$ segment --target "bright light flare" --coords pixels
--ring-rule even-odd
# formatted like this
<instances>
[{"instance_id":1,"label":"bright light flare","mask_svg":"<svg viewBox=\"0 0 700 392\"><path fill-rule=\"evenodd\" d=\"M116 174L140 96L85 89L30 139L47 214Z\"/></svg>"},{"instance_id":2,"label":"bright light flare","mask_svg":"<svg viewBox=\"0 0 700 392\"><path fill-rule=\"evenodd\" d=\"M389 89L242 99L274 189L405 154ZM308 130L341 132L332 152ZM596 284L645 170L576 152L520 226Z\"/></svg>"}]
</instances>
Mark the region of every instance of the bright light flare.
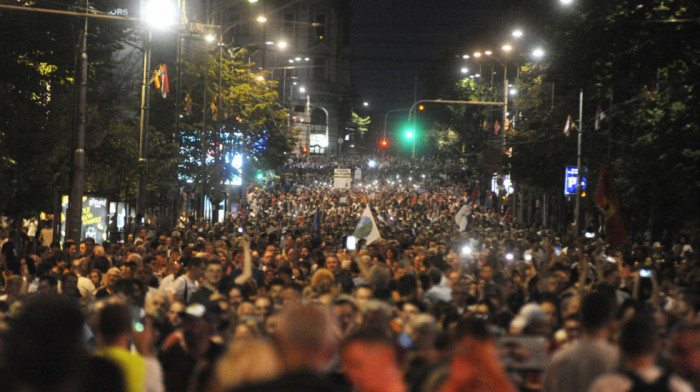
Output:
<instances>
[{"instance_id":1,"label":"bright light flare","mask_svg":"<svg viewBox=\"0 0 700 392\"><path fill-rule=\"evenodd\" d=\"M166 29L176 24L178 19L178 10L173 0L150 0L145 3L142 18L151 28L160 29Z\"/></svg>"},{"instance_id":2,"label":"bright light flare","mask_svg":"<svg viewBox=\"0 0 700 392\"><path fill-rule=\"evenodd\" d=\"M519 29L517 29L512 32L512 36L515 38L519 38L523 36L523 31Z\"/></svg>"},{"instance_id":3,"label":"bright light flare","mask_svg":"<svg viewBox=\"0 0 700 392\"><path fill-rule=\"evenodd\" d=\"M470 255L472 252L472 248L470 246L466 245L461 249L462 256L463 255L467 256Z\"/></svg>"},{"instance_id":4,"label":"bright light flare","mask_svg":"<svg viewBox=\"0 0 700 392\"><path fill-rule=\"evenodd\" d=\"M535 48L532 53L533 57L537 58L541 58L544 56L545 52L542 48Z\"/></svg>"}]
</instances>

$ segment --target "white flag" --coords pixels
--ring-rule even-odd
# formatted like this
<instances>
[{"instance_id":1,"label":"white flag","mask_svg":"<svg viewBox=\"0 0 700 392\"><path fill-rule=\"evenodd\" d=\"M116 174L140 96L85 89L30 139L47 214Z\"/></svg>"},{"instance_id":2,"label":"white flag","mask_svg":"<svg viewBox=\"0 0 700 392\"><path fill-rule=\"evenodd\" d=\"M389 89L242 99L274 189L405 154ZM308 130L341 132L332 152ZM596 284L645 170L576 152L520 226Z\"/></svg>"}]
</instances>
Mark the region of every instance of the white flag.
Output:
<instances>
[{"instance_id":1,"label":"white flag","mask_svg":"<svg viewBox=\"0 0 700 392\"><path fill-rule=\"evenodd\" d=\"M569 136L569 132L571 128L572 122L571 115L568 115L563 131L563 134L568 137Z\"/></svg>"},{"instance_id":2,"label":"white flag","mask_svg":"<svg viewBox=\"0 0 700 392\"><path fill-rule=\"evenodd\" d=\"M466 204L461 207L461 208L457 213L455 216L455 222L459 227L459 231L462 232L466 230L466 227L468 222L467 217L469 213L469 206Z\"/></svg>"},{"instance_id":3,"label":"white flag","mask_svg":"<svg viewBox=\"0 0 700 392\"><path fill-rule=\"evenodd\" d=\"M381 239L377 226L370 210L369 206L366 206L353 234L357 239L365 238L368 245L375 241Z\"/></svg>"}]
</instances>

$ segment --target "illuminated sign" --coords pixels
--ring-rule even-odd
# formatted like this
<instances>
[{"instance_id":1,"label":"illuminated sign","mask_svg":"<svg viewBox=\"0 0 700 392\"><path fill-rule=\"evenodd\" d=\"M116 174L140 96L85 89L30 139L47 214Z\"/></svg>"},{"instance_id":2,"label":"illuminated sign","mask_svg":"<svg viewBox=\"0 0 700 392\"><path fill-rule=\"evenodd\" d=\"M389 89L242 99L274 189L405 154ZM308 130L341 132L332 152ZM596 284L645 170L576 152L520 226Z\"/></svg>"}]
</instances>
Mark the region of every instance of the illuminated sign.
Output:
<instances>
[{"instance_id":1,"label":"illuminated sign","mask_svg":"<svg viewBox=\"0 0 700 392\"><path fill-rule=\"evenodd\" d=\"M109 207L107 198L90 196L83 196L82 200L81 229L81 240L88 238L93 238L98 245L107 240L107 235L109 223ZM60 227L62 240L65 240L65 230L67 210L69 203L69 195L62 196L61 211L61 225Z\"/></svg>"},{"instance_id":2,"label":"illuminated sign","mask_svg":"<svg viewBox=\"0 0 700 392\"><path fill-rule=\"evenodd\" d=\"M565 174L565 179L564 196L576 196L576 190L578 179L578 167L566 167ZM582 177L581 182L581 192L585 192L586 188L586 177ZM584 172L588 171L584 168Z\"/></svg>"}]
</instances>

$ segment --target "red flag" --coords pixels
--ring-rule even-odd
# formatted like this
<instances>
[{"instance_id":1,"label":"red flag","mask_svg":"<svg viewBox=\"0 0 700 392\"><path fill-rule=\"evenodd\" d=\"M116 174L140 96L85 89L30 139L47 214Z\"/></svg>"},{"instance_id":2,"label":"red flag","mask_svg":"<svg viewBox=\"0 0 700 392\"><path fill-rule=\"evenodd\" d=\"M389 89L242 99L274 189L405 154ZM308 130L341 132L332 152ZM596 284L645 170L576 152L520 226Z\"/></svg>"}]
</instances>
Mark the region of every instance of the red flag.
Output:
<instances>
[{"instance_id":1,"label":"red flag","mask_svg":"<svg viewBox=\"0 0 700 392\"><path fill-rule=\"evenodd\" d=\"M494 132L497 136L500 130L500 125L498 121L499 120L496 120L494 128Z\"/></svg>"},{"instance_id":2,"label":"red flag","mask_svg":"<svg viewBox=\"0 0 700 392\"><path fill-rule=\"evenodd\" d=\"M571 128L572 122L571 115L568 115L563 131L563 134L568 137L569 136L569 132Z\"/></svg>"},{"instance_id":3,"label":"red flag","mask_svg":"<svg viewBox=\"0 0 700 392\"><path fill-rule=\"evenodd\" d=\"M169 93L169 85L167 72L167 68L166 64L162 64L160 70L161 77L162 81L161 86L161 93L164 99L165 97L166 99L167 93Z\"/></svg>"},{"instance_id":4,"label":"red flag","mask_svg":"<svg viewBox=\"0 0 700 392\"><path fill-rule=\"evenodd\" d=\"M607 165L604 164L601 171L595 198L597 205L604 215L608 240L611 247L615 248L622 244L626 238L628 234L626 227L626 221L619 204L616 195L613 182L608 170Z\"/></svg>"}]
</instances>

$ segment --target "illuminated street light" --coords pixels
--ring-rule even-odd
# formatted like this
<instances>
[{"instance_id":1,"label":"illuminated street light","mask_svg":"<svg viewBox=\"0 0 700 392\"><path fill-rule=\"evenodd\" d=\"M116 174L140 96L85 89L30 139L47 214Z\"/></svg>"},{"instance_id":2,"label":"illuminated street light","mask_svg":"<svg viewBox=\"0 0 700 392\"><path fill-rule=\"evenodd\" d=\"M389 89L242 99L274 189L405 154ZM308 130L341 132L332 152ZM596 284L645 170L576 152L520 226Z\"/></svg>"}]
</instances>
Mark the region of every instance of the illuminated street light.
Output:
<instances>
[{"instance_id":1,"label":"illuminated street light","mask_svg":"<svg viewBox=\"0 0 700 392\"><path fill-rule=\"evenodd\" d=\"M213 34L209 34L205 36L205 40L209 43L213 43L216 38Z\"/></svg>"},{"instance_id":2,"label":"illuminated street light","mask_svg":"<svg viewBox=\"0 0 700 392\"><path fill-rule=\"evenodd\" d=\"M541 58L543 57L545 53L543 49L541 48L535 48L532 53L533 57L537 58Z\"/></svg>"},{"instance_id":3,"label":"illuminated street light","mask_svg":"<svg viewBox=\"0 0 700 392\"><path fill-rule=\"evenodd\" d=\"M363 106L366 107L370 106L369 105L369 104L366 100L364 103L363 101Z\"/></svg>"},{"instance_id":4,"label":"illuminated street light","mask_svg":"<svg viewBox=\"0 0 700 392\"><path fill-rule=\"evenodd\" d=\"M463 54L462 57L464 59L469 59L470 57L471 56L467 54Z\"/></svg>"},{"instance_id":5,"label":"illuminated street light","mask_svg":"<svg viewBox=\"0 0 700 392\"><path fill-rule=\"evenodd\" d=\"M519 38L523 36L523 34L522 30L518 29L517 29L512 32L512 36L516 38Z\"/></svg>"},{"instance_id":6,"label":"illuminated street light","mask_svg":"<svg viewBox=\"0 0 700 392\"><path fill-rule=\"evenodd\" d=\"M504 44L506 45L503 45L501 49L506 52L510 52L512 50L512 46L508 44Z\"/></svg>"},{"instance_id":7,"label":"illuminated street light","mask_svg":"<svg viewBox=\"0 0 700 392\"><path fill-rule=\"evenodd\" d=\"M481 52L474 52L473 55L473 57L477 58L481 57L482 53L481 55Z\"/></svg>"},{"instance_id":8,"label":"illuminated street light","mask_svg":"<svg viewBox=\"0 0 700 392\"><path fill-rule=\"evenodd\" d=\"M484 54L487 56L489 56L493 54L494 53L490 50L486 50L485 52L484 50Z\"/></svg>"},{"instance_id":9,"label":"illuminated street light","mask_svg":"<svg viewBox=\"0 0 700 392\"><path fill-rule=\"evenodd\" d=\"M460 70L461 73L463 74L467 74L469 71L467 67L462 67Z\"/></svg>"},{"instance_id":10,"label":"illuminated street light","mask_svg":"<svg viewBox=\"0 0 700 392\"><path fill-rule=\"evenodd\" d=\"M560 3L564 5L568 5L572 3L574 1L572 0L560 0Z\"/></svg>"},{"instance_id":11,"label":"illuminated street light","mask_svg":"<svg viewBox=\"0 0 700 392\"><path fill-rule=\"evenodd\" d=\"M151 28L158 29L164 29L176 24L178 19L178 9L172 1L166 0L150 0L146 2L144 12L141 16Z\"/></svg>"},{"instance_id":12,"label":"illuminated street light","mask_svg":"<svg viewBox=\"0 0 700 392\"><path fill-rule=\"evenodd\" d=\"M265 23L267 22L267 18L263 15L261 15L257 17L256 21L260 23Z\"/></svg>"}]
</instances>

